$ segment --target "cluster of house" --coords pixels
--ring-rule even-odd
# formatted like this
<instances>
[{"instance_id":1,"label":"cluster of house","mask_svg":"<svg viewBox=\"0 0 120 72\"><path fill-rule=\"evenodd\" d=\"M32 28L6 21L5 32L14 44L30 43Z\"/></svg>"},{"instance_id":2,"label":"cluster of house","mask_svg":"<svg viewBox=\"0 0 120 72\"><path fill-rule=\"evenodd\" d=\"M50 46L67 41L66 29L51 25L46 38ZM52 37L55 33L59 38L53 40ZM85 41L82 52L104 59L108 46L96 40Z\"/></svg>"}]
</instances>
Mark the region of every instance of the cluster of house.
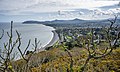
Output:
<instances>
[{"instance_id":1,"label":"cluster of house","mask_svg":"<svg viewBox=\"0 0 120 72\"><path fill-rule=\"evenodd\" d=\"M98 44L101 42L106 41L106 36L107 38L106 34L102 28L64 28L60 29L57 29L56 31L58 34L60 41L59 39L60 44L62 42L67 42L74 41L78 39L80 37L88 38L89 35L92 35L93 41L94 42ZM112 36L116 36L118 31L110 31L110 33ZM119 41L116 43L120 44ZM113 40L112 44L114 42Z\"/></svg>"}]
</instances>

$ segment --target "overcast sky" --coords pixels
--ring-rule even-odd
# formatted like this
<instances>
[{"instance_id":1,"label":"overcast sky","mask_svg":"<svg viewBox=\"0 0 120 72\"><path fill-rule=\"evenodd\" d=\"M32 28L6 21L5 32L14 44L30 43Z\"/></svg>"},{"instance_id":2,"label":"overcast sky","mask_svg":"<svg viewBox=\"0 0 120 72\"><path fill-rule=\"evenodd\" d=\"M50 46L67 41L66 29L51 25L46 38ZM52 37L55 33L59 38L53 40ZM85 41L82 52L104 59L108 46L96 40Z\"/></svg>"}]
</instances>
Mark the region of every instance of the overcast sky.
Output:
<instances>
[{"instance_id":1,"label":"overcast sky","mask_svg":"<svg viewBox=\"0 0 120 72\"><path fill-rule=\"evenodd\" d=\"M119 0L0 0L0 21L8 21L12 20L16 21L33 20L44 20L61 19L67 19L71 18L69 19L75 18L88 19L102 19L106 17L107 17L107 18L112 16L112 15L116 13L118 14L120 13L120 6L118 6ZM101 17L97 18L98 14ZM115 13L113 13L114 11ZM96 13L96 17L95 15ZM93 17L94 14L94 18ZM84 9L86 10L83 10ZM102 16L103 15L105 16Z\"/></svg>"}]
</instances>

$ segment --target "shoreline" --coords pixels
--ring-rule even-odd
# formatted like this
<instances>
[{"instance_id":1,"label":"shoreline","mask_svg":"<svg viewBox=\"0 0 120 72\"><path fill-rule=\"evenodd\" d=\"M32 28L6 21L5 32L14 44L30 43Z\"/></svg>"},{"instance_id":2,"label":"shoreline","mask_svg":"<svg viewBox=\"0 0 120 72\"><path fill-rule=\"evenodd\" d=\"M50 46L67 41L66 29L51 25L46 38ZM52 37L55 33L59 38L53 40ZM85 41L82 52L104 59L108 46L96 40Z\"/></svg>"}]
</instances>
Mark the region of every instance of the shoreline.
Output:
<instances>
[{"instance_id":1,"label":"shoreline","mask_svg":"<svg viewBox=\"0 0 120 72\"><path fill-rule=\"evenodd\" d=\"M54 45L59 39L58 35L55 30L52 30L53 36L49 43L43 47L40 48L36 51L39 52L46 50L44 49L46 48Z\"/></svg>"}]
</instances>

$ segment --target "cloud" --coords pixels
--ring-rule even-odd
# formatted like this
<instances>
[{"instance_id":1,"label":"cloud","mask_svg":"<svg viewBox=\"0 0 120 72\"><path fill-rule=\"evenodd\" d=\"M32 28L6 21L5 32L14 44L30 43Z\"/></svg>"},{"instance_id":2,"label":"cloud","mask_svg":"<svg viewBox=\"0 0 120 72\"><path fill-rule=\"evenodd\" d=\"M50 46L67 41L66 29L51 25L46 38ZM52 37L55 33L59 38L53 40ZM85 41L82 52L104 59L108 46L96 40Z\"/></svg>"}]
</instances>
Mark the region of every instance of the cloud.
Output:
<instances>
[{"instance_id":1,"label":"cloud","mask_svg":"<svg viewBox=\"0 0 120 72\"><path fill-rule=\"evenodd\" d=\"M20 9L28 7L42 6L48 6L46 7L51 6L65 6L69 5L65 0L64 2L61 0L2 0L0 3L0 10L9 10Z\"/></svg>"},{"instance_id":2,"label":"cloud","mask_svg":"<svg viewBox=\"0 0 120 72\"><path fill-rule=\"evenodd\" d=\"M115 14L120 15L120 8L119 3L116 4L107 6L99 7L98 8L94 10L94 13L97 15L117 15Z\"/></svg>"},{"instance_id":3,"label":"cloud","mask_svg":"<svg viewBox=\"0 0 120 72\"><path fill-rule=\"evenodd\" d=\"M120 6L117 2L117 4L109 5L110 6L105 6L99 7L100 9L105 10L116 8L120 8Z\"/></svg>"},{"instance_id":4,"label":"cloud","mask_svg":"<svg viewBox=\"0 0 120 72\"><path fill-rule=\"evenodd\" d=\"M20 14L24 12L53 12L54 10L54 12L59 10L64 9L67 7L69 7L73 5L69 4L67 0L64 2L61 0L2 0L0 3L0 14L5 14L10 15L14 14L12 15Z\"/></svg>"},{"instance_id":5,"label":"cloud","mask_svg":"<svg viewBox=\"0 0 120 72\"><path fill-rule=\"evenodd\" d=\"M37 17L38 19L40 16L40 19L45 19L62 18L76 18L76 17L80 18L93 19L95 17L103 16L103 17L107 15L119 14L119 9L120 11L119 7L116 7L117 3L119 3L119 1L107 1L85 0L0 0L0 18L4 17L1 15L6 15L6 17L9 16L9 19L11 15L13 19L15 15L15 19L20 16L20 17L24 18L24 19L28 17L28 19L33 17L33 18Z\"/></svg>"},{"instance_id":6,"label":"cloud","mask_svg":"<svg viewBox=\"0 0 120 72\"><path fill-rule=\"evenodd\" d=\"M36 2L37 0L32 1L34 0L2 0L0 3L0 10L11 10L24 8L30 5L36 4Z\"/></svg>"},{"instance_id":7,"label":"cloud","mask_svg":"<svg viewBox=\"0 0 120 72\"><path fill-rule=\"evenodd\" d=\"M39 7L43 7L44 10L44 7L69 7L70 6L77 7L81 8L79 7L84 8L94 7L98 6L96 7L108 5L116 3L116 1L101 1L87 0L1 0L0 5L0 10L16 10L17 8L17 10L21 9L32 8L30 9L38 7L39 9Z\"/></svg>"}]
</instances>

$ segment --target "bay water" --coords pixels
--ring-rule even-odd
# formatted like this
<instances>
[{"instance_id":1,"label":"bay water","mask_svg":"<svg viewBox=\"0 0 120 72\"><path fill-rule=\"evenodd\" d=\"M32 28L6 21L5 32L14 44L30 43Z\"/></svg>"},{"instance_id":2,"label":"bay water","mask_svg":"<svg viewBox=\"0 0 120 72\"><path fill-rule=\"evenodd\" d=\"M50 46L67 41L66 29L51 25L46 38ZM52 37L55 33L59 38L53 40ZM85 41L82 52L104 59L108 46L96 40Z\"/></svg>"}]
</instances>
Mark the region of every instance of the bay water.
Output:
<instances>
[{"instance_id":1,"label":"bay water","mask_svg":"<svg viewBox=\"0 0 120 72\"><path fill-rule=\"evenodd\" d=\"M29 46L28 50L30 51L34 50L34 46L31 44L34 44L35 40L36 37L38 41L40 41L39 45L38 43L38 48L36 49L41 49L39 48L43 47L49 43L52 39L54 34L53 35L52 30L54 30L54 28L52 27L46 26L42 24L27 24L17 23L13 23L13 40L14 42L17 38L16 30L20 33L21 37L21 47L20 47L22 51L23 52L27 46L29 40L31 40L30 46ZM2 28L4 31L4 35L3 37L0 41L0 51L2 52L4 49L4 43L7 43L9 40L9 36L8 38L7 32L11 33L10 32L10 23L0 23L0 37L2 34ZM17 44L15 48L13 51L13 53L17 55L18 54L17 58L18 56L19 58L19 53L17 49Z\"/></svg>"}]
</instances>

